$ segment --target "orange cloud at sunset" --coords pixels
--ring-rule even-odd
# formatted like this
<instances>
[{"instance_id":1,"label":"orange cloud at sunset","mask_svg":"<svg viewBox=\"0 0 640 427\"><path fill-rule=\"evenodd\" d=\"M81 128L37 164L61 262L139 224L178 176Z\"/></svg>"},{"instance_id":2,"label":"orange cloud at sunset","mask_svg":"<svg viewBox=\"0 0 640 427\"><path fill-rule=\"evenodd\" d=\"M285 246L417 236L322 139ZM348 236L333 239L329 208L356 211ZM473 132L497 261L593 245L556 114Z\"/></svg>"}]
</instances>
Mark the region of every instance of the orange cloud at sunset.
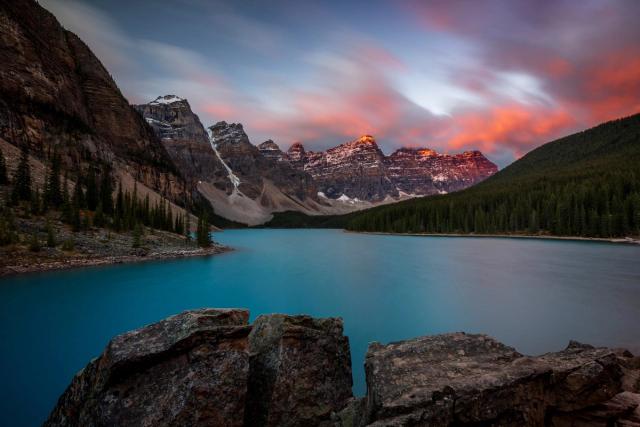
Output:
<instances>
[{"instance_id":1,"label":"orange cloud at sunset","mask_svg":"<svg viewBox=\"0 0 640 427\"><path fill-rule=\"evenodd\" d=\"M575 125L575 120L565 111L536 109L518 105L511 106L494 108L486 112L476 112L452 118L451 124L453 135L445 144L452 149L473 148L488 152L494 151L499 144L509 145L518 156L531 149L532 141L549 140L561 135Z\"/></svg>"},{"instance_id":2,"label":"orange cloud at sunset","mask_svg":"<svg viewBox=\"0 0 640 427\"><path fill-rule=\"evenodd\" d=\"M199 2L199 12L190 18L202 24L176 30L173 14L164 16L160 7L149 13L170 23L166 32L157 32L157 26L127 28L128 21L118 16L128 8L113 8L115 16L105 16L105 10L86 4L79 8L64 0L46 0L67 27L76 32L100 55L131 103L143 103L169 93L186 98L205 126L221 120L242 123L253 143L272 139L284 149L299 139L310 150L325 149L370 133L387 154L401 146L430 147L442 153L477 148L502 166L543 143L606 121L640 112L640 0L556 0L547 2L530 0L488 0L463 2L444 0L393 2L378 7L356 7L350 2L342 2L340 14L318 3L310 16L309 5L288 4L286 9L273 5L236 2L222 12L207 2ZM255 7L264 13L250 13Z\"/></svg>"}]
</instances>

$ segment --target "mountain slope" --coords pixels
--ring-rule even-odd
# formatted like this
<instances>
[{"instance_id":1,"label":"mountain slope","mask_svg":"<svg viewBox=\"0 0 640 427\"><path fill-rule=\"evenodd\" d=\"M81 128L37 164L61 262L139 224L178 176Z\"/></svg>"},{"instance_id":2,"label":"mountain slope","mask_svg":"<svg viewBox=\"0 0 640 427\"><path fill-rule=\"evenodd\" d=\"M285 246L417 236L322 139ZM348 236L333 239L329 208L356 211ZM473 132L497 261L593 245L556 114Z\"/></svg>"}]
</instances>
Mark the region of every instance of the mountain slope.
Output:
<instances>
[{"instance_id":1,"label":"mountain slope","mask_svg":"<svg viewBox=\"0 0 640 427\"><path fill-rule=\"evenodd\" d=\"M33 1L0 1L0 137L16 146L28 146L31 156L49 162L54 151L61 154L63 169L72 173L102 164L109 165L115 177L123 180L138 181L147 187L181 205L185 205L187 201L183 180L154 132L128 103L105 68L85 44L74 34L64 29L50 13Z\"/></svg>"},{"instance_id":2,"label":"mountain slope","mask_svg":"<svg viewBox=\"0 0 640 427\"><path fill-rule=\"evenodd\" d=\"M410 201L365 211L345 219L346 228L357 231L412 232L437 233L520 233L602 237L633 235L640 234L640 114L609 122L588 130L543 145L485 181L467 190L448 195Z\"/></svg>"}]
</instances>

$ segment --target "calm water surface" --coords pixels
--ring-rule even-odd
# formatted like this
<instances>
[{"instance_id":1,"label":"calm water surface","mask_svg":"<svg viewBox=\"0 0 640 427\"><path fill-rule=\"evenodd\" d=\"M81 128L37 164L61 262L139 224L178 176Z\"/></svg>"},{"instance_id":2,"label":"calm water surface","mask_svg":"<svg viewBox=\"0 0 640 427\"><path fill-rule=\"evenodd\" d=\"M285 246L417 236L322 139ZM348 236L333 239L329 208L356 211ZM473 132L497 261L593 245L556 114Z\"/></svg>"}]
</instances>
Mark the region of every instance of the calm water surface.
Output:
<instances>
[{"instance_id":1,"label":"calm water surface","mask_svg":"<svg viewBox=\"0 0 640 427\"><path fill-rule=\"evenodd\" d=\"M365 388L363 365L367 344L372 341L389 342L417 336L452 331L484 332L528 354L559 350L572 338L598 345L624 346L640 350L640 247L597 243L512 239L375 236L350 234L335 230L237 230L216 234L215 239L237 248L236 252L214 257L102 267L0 279L0 426L40 425L74 374L93 357L98 355L113 335L162 319L183 310L202 307L249 307L253 318L262 313L306 313L316 316L342 316L351 345L354 370L354 392L363 395Z\"/></svg>"}]
</instances>

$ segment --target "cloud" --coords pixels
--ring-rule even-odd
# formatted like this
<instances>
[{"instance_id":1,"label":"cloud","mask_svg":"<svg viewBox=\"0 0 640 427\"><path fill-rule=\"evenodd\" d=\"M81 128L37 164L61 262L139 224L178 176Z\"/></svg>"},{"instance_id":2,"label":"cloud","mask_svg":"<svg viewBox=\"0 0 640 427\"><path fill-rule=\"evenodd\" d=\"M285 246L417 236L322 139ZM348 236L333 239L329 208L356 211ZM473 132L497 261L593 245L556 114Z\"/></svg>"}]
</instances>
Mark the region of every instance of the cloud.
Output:
<instances>
[{"instance_id":1,"label":"cloud","mask_svg":"<svg viewBox=\"0 0 640 427\"><path fill-rule=\"evenodd\" d=\"M183 21L198 12L209 26L198 26L197 34L208 38L201 41L156 33L133 37L106 12L76 0L41 0L64 24L83 38L105 64L132 102L146 102L169 92L187 98L205 125L221 120L242 122L254 143L272 138L285 149L294 141L301 140L311 149L324 149L368 133L373 134L387 153L403 145L430 147L445 152L479 148L502 165L542 143L600 122L640 111L640 28L635 21L640 14L640 2L633 0L584 0L578 7L573 0L544 1L514 0L401 2L401 13L384 17L384 25L367 19L367 11L362 12L362 25L354 25L348 16L341 22L325 7L318 7L313 14L322 14L321 25L311 18L308 27L298 9L275 5L265 17L243 4L210 3L198 0L184 0ZM288 26L278 25L273 16L297 16ZM149 9L151 14L172 12L164 6ZM186 32L192 21L182 24Z\"/></svg>"},{"instance_id":2,"label":"cloud","mask_svg":"<svg viewBox=\"0 0 640 427\"><path fill-rule=\"evenodd\" d=\"M136 61L132 59L131 50L135 45L132 41L107 14L96 8L74 0L39 0L40 4L56 16L62 25L68 30L80 36L105 66L113 75L123 77L133 73L137 67Z\"/></svg>"}]
</instances>

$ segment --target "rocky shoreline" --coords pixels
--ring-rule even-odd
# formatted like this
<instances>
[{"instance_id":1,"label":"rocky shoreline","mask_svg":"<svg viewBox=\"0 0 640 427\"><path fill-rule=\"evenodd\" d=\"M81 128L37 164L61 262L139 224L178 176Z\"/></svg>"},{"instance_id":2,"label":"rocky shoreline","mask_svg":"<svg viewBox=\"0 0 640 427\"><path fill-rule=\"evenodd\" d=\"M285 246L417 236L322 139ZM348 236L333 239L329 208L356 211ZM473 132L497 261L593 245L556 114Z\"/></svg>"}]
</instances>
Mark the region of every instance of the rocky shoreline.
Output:
<instances>
[{"instance_id":1,"label":"rocky shoreline","mask_svg":"<svg viewBox=\"0 0 640 427\"><path fill-rule=\"evenodd\" d=\"M230 251L232 248L213 242L210 248L199 248L193 240L189 240L183 235L145 227L137 242L133 232L117 232L106 228L92 227L75 232L57 219L37 217L23 218L15 218L16 231L20 237L18 243L0 247L0 278L22 274L106 265L200 256L214 255ZM48 244L48 230L54 235L53 245ZM34 236L38 238L38 248L31 247Z\"/></svg>"},{"instance_id":2,"label":"rocky shoreline","mask_svg":"<svg viewBox=\"0 0 640 427\"><path fill-rule=\"evenodd\" d=\"M240 309L202 309L188 311L114 338L102 353L77 374L54 408L44 426L122 425L189 426L323 426L330 427L383 426L640 426L640 358L623 349L598 348L571 341L565 350L532 357L523 355L488 336L461 332L422 337L384 345L379 343L370 343L365 362L367 395L359 399L352 396L351 358L348 338L344 336L342 320L338 318L317 319L308 316L262 315L249 325L249 311Z\"/></svg>"},{"instance_id":3,"label":"rocky shoreline","mask_svg":"<svg viewBox=\"0 0 640 427\"><path fill-rule=\"evenodd\" d=\"M87 258L72 258L50 262L3 266L0 270L0 277L5 277L24 274L73 269L87 267L151 261L215 255L227 252L234 250L229 247L221 245L215 245L210 248L203 248L172 250L166 252L134 255L108 256L102 256Z\"/></svg>"}]
</instances>

